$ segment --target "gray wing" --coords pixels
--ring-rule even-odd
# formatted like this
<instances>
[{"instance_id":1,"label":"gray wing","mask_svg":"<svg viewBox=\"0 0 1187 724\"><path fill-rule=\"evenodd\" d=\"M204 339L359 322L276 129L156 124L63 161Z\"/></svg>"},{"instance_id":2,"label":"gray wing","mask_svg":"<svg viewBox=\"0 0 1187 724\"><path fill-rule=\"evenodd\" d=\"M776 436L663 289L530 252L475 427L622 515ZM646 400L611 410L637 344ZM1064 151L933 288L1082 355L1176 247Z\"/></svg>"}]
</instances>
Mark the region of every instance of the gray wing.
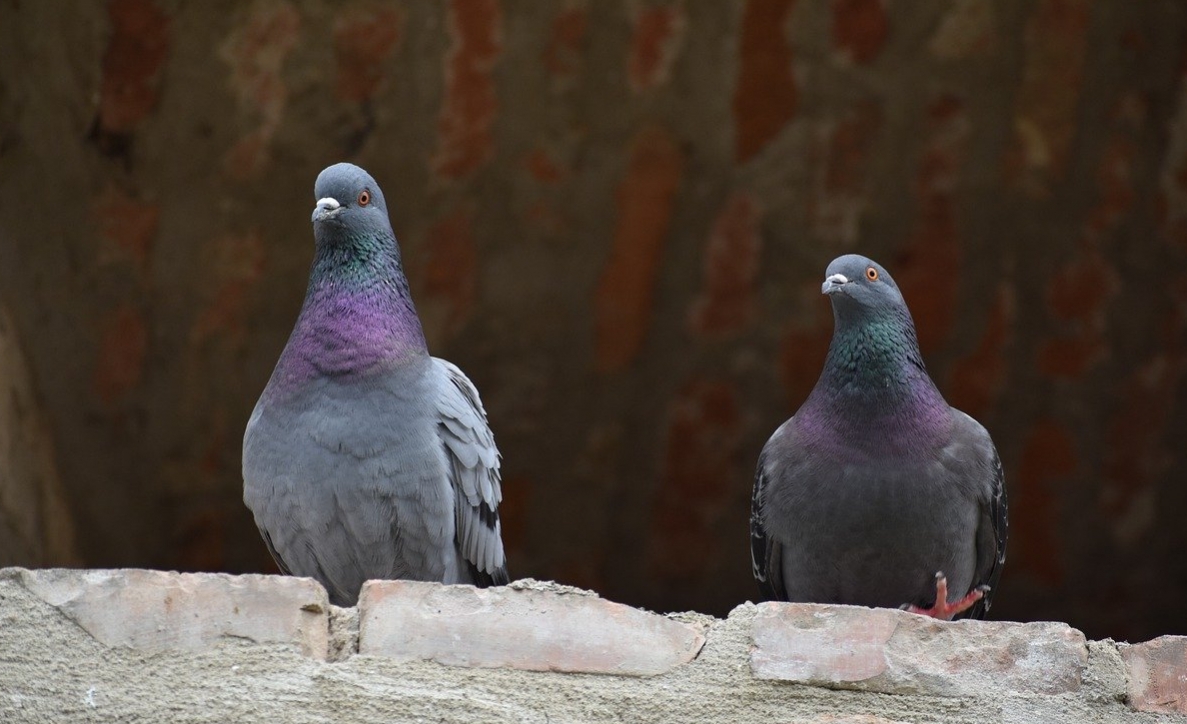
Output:
<instances>
[{"instance_id":1,"label":"gray wing","mask_svg":"<svg viewBox=\"0 0 1187 724\"><path fill-rule=\"evenodd\" d=\"M502 498L500 479L500 456L476 388L458 367L446 361L434 358L434 362L444 369L447 381L439 398L440 434L447 455L449 479L455 494L456 522L456 542L459 550L465 560L474 583L480 586L503 585L510 582L501 534L498 505Z\"/></svg>"},{"instance_id":2,"label":"gray wing","mask_svg":"<svg viewBox=\"0 0 1187 724\"><path fill-rule=\"evenodd\" d=\"M997 452L987 431L971 417L954 409L957 420L955 442L965 446L966 454L976 459L963 462L976 478L972 483L979 506L978 527L976 533L976 564L973 586L989 586L989 591L960 618L984 618L989 609L1006 560L1006 547L1008 534L1007 497L1002 466Z\"/></svg>"},{"instance_id":3,"label":"gray wing","mask_svg":"<svg viewBox=\"0 0 1187 724\"><path fill-rule=\"evenodd\" d=\"M752 494L752 507L750 520L752 572L764 598L768 600L787 600L787 593L783 579L782 542L770 533L767 523L767 512L772 472L768 467L772 456L783 457L787 452L786 448L788 441L783 439L785 435L792 435L794 417L783 424L770 438L760 454Z\"/></svg>"}]
</instances>

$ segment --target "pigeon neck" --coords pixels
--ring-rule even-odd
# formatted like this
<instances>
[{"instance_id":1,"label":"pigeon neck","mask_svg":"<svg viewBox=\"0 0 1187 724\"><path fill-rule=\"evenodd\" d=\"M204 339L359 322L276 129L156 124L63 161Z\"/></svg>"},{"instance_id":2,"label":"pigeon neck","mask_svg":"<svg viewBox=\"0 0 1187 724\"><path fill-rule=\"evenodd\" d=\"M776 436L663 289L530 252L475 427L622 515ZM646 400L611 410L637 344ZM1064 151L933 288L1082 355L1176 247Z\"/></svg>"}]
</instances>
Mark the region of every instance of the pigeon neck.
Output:
<instances>
[{"instance_id":1,"label":"pigeon neck","mask_svg":"<svg viewBox=\"0 0 1187 724\"><path fill-rule=\"evenodd\" d=\"M836 318L836 328L821 377L804 405L807 419L814 420L821 432L882 453L925 447L941 439L951 423L951 410L928 375L919 351L913 324L908 315L892 310L881 316L860 321Z\"/></svg>"},{"instance_id":2,"label":"pigeon neck","mask_svg":"<svg viewBox=\"0 0 1187 724\"><path fill-rule=\"evenodd\" d=\"M319 235L316 254L304 303L289 344L279 363L289 377L299 381L320 377L341 377L360 376L426 360L428 355L424 334L412 300L394 237L371 234L328 240Z\"/></svg>"}]
</instances>

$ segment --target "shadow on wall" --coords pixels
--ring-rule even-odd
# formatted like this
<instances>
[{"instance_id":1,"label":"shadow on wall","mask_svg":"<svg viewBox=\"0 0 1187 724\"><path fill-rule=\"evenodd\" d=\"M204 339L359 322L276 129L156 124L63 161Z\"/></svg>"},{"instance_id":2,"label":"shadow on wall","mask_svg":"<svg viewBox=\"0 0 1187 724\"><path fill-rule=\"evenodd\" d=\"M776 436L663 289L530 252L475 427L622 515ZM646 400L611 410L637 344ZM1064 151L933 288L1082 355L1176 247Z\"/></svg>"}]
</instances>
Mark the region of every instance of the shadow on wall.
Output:
<instances>
[{"instance_id":1,"label":"shadow on wall","mask_svg":"<svg viewBox=\"0 0 1187 724\"><path fill-rule=\"evenodd\" d=\"M497 0L402 5L256 2L225 10L144 0L114 0L61 13L43 2L5 6L0 32L0 282L39 396L24 387L1 425L37 409L56 449L17 441L0 453L41 483L0 482L1 562L82 564L236 571L275 570L241 500L240 443L245 421L291 329L309 272L313 181L320 168L343 159L362 164L383 184L432 352L460 364L481 391L506 462L505 534L513 574L576 583L632 605L718 613L756 595L746 547L749 490L759 447L812 389L832 328L818 285L828 260L854 250L880 260L897 278L915 315L928 368L949 400L988 426L1005 462L1012 517L1010 552L994 617L1066 620L1095 638L1187 633L1186 449L1174 443L1187 434L1187 100L1183 86L1187 9L1179 4L1025 0L890 5L876 0L520 4Z\"/></svg>"}]
</instances>

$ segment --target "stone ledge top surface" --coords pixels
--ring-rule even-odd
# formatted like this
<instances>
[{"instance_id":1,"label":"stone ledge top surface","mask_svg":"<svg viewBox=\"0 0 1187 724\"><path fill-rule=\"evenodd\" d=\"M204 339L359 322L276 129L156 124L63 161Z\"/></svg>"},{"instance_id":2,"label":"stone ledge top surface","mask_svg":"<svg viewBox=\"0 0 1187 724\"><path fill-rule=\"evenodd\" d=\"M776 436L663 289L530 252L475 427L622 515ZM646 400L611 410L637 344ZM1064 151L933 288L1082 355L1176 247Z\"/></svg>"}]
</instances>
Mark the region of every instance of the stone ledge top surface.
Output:
<instances>
[{"instance_id":1,"label":"stone ledge top surface","mask_svg":"<svg viewBox=\"0 0 1187 724\"><path fill-rule=\"evenodd\" d=\"M753 622L751 668L756 677L820 686L889 693L911 693L942 696L964 696L996 688L1003 693L1048 694L1078 691L1089 653L1083 633L1059 622L1025 623L986 621L943 622L898 610L862 607L768 602L759 605Z\"/></svg>"},{"instance_id":2,"label":"stone ledge top surface","mask_svg":"<svg viewBox=\"0 0 1187 724\"><path fill-rule=\"evenodd\" d=\"M1082 633L1060 622L939 621L895 610L844 606L771 603L739 605L726 620L697 616L664 616L605 600L593 593L553 583L527 580L492 589L403 581L368 581L356 609L333 610L324 589L312 579L263 575L194 574L132 569L100 570L0 568L0 595L6 627L23 620L22 607L46 607L103 646L145 652L193 653L211 650L227 641L280 648L268 656L291 650L314 665L349 662L357 653L384 666L419 662L514 671L616 674L619 681L657 675L689 677L744 674L736 685L757 686L789 682L817 688L984 701L985 697L1069 695L1084 701L1110 701L1142 716L1162 717L1187 714L1187 636L1167 636L1135 645L1085 641ZM696 667L683 666L700 657Z\"/></svg>"},{"instance_id":3,"label":"stone ledge top surface","mask_svg":"<svg viewBox=\"0 0 1187 724\"><path fill-rule=\"evenodd\" d=\"M276 576L170 572L135 569L92 570L7 568L0 571L0 581L14 581L73 621L97 641L108 646L124 646L147 652L204 650L227 638L244 639L259 644L285 644L294 646L307 656L323 660L327 657L329 601L325 589L312 579Z\"/></svg>"},{"instance_id":4,"label":"stone ledge top surface","mask_svg":"<svg viewBox=\"0 0 1187 724\"><path fill-rule=\"evenodd\" d=\"M703 628L583 593L530 588L479 588L406 581L372 581L365 584L359 602L360 616L359 653L403 660L431 660L448 665L645 676L664 673L695 658L706 640Z\"/></svg>"}]
</instances>

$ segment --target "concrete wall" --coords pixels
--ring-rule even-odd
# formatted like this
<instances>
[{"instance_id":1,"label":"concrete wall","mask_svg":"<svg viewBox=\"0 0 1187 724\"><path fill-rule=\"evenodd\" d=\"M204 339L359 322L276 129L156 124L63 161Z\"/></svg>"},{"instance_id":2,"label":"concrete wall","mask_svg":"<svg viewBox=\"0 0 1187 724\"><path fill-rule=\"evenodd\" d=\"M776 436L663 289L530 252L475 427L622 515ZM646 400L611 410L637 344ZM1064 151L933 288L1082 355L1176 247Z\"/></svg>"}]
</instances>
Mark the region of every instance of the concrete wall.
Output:
<instances>
[{"instance_id":1,"label":"concrete wall","mask_svg":"<svg viewBox=\"0 0 1187 724\"><path fill-rule=\"evenodd\" d=\"M6 722L167 720L175 722L273 721L564 722L809 722L815 724L892 724L906 722L1065 724L1179 722L1187 720L1187 637L1165 637L1137 646L1086 640L1081 632L1059 623L941 622L895 610L767 603L738 606L725 620L692 614L662 616L610 602L578 589L531 581L494 589L407 582L368 582L357 609L331 608L324 589L308 579L135 571L6 570L0 572L0 717Z\"/></svg>"},{"instance_id":2,"label":"concrete wall","mask_svg":"<svg viewBox=\"0 0 1187 724\"><path fill-rule=\"evenodd\" d=\"M496 0L402 3L267 0L220 4L143 0L79 3L14 0L0 4L0 287L25 350L86 564L242 572L272 569L240 498L239 445L244 422L286 338L302 296L312 245L308 222L313 178L325 164L347 158L368 167L384 185L434 352L460 363L482 390L506 463L505 529L513 573L578 584L634 605L722 614L755 595L747 561L746 516L753 464L763 440L801 401L817 375L832 324L818 286L827 261L859 249L886 263L907 291L930 368L950 400L985 422L1000 445L1012 498L1010 558L993 613L1001 618L1066 620L1095 636L1137 639L1187 630L1187 483L1187 348L1187 92L1183 83L1187 6L1169 1L1026 0L888 3L877 0L626 0L615 2Z\"/></svg>"}]
</instances>

